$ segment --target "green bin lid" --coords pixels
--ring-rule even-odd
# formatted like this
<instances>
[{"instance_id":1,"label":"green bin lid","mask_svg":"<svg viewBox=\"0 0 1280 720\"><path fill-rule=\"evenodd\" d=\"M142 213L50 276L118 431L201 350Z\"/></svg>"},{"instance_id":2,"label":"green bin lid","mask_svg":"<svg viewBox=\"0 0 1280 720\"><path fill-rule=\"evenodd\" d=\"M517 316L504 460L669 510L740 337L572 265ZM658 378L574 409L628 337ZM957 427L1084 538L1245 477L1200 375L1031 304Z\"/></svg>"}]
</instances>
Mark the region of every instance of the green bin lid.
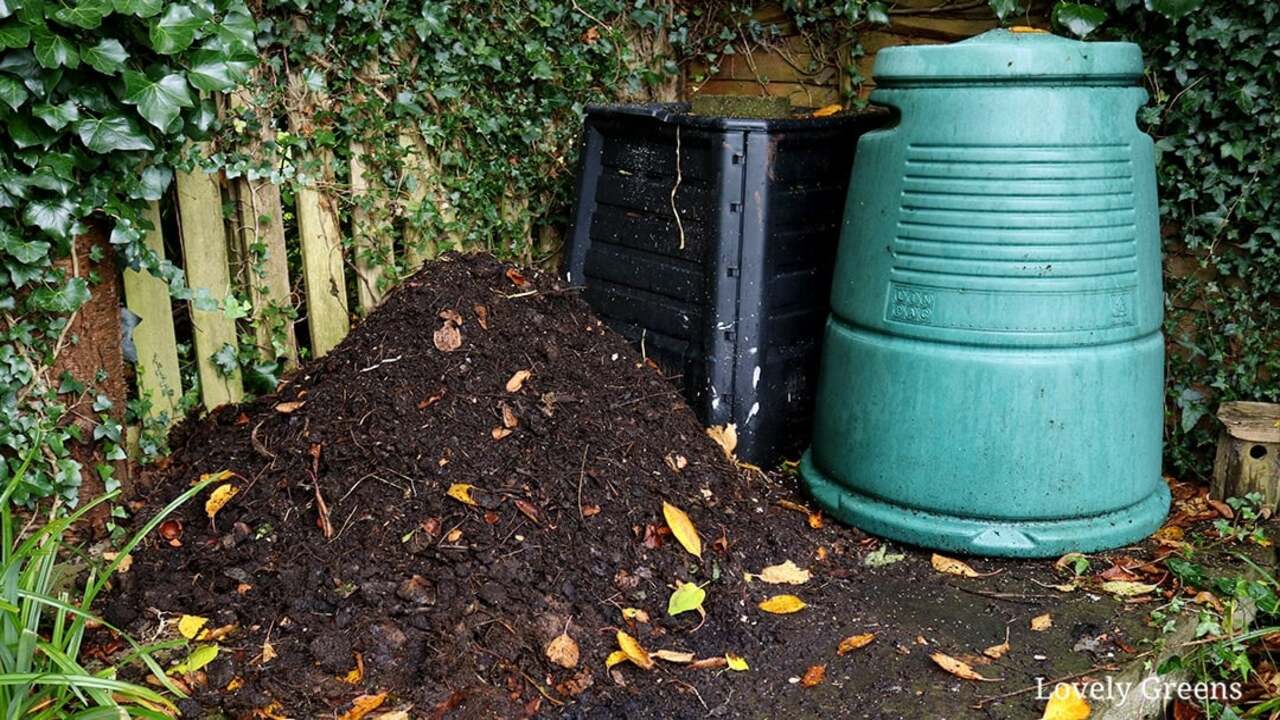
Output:
<instances>
[{"instance_id":1,"label":"green bin lid","mask_svg":"<svg viewBox=\"0 0 1280 720\"><path fill-rule=\"evenodd\" d=\"M923 84L1030 80L1037 81L1077 82L1087 84L1131 84L1143 75L1143 65L1140 49L1136 44L1124 42L1086 42L1073 40L1028 28L992 30L964 41L945 45L899 46L883 49L877 55L872 76L878 85Z\"/></svg>"}]
</instances>

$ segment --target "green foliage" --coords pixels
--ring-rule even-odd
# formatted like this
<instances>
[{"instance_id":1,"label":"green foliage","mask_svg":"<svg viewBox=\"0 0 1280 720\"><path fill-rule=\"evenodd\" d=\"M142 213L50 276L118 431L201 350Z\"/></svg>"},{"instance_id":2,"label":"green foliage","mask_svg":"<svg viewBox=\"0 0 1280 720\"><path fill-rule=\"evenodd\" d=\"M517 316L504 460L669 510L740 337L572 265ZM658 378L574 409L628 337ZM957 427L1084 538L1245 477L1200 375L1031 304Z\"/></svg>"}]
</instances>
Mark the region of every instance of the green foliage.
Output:
<instances>
[{"instance_id":1,"label":"green foliage","mask_svg":"<svg viewBox=\"0 0 1280 720\"><path fill-rule=\"evenodd\" d=\"M88 625L108 625L91 613L93 602L128 555L167 515L208 486L210 481L199 482L166 507L121 547L116 559L101 567L68 543L67 531L91 509L114 498L114 492L96 499L68 515L51 511L49 521L28 535L19 532L24 520L15 515L12 499L37 453L29 452L0 493L0 710L6 720L108 717L169 718L161 709L174 709L170 700L156 690L117 679L118 671L129 663L141 663L157 678L167 677L152 654L181 645L170 642L141 645L112 627L131 647L116 664L90 668L80 657ZM166 680L166 689L180 696L178 688Z\"/></svg>"},{"instance_id":2,"label":"green foliage","mask_svg":"<svg viewBox=\"0 0 1280 720\"><path fill-rule=\"evenodd\" d=\"M226 89L241 79L254 58L255 23L242 0L214 0L187 4L157 0L71 0L63 4L34 0L0 1L0 119L9 130L0 140L0 354L0 483L13 477L19 458L29 457L38 437L44 441L36 460L25 472L10 497L21 504L55 493L71 504L76 501L82 468L71 456L69 445L79 440L96 442L106 458L123 458L119 414L95 411L99 421L89 438L79 438L67 409L93 389L60 390L51 374L59 353L78 340L66 332L70 318L89 298L97 279L90 275L73 277L65 261L92 225L111 227L110 242L121 259L134 268L144 268L166 279L179 297L189 297L179 270L156 259L140 240L149 227L141 212L146 203L162 196L188 142L204 136L212 127L213 103L198 92ZM76 383L100 382L103 378L75 378Z\"/></svg>"}]
</instances>

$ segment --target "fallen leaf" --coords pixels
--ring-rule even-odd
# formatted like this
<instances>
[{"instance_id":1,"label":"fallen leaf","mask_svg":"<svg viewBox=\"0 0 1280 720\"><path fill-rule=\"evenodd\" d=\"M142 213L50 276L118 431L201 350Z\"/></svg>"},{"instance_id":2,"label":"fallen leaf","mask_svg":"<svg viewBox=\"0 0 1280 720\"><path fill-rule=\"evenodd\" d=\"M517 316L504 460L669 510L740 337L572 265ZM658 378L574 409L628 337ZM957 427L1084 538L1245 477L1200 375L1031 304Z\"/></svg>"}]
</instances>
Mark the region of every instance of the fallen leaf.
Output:
<instances>
[{"instance_id":1,"label":"fallen leaf","mask_svg":"<svg viewBox=\"0 0 1280 720\"><path fill-rule=\"evenodd\" d=\"M850 652L857 650L870 644L877 637L872 633L866 633L849 636L841 640L837 649L837 654L842 656Z\"/></svg>"},{"instance_id":2,"label":"fallen leaf","mask_svg":"<svg viewBox=\"0 0 1280 720\"><path fill-rule=\"evenodd\" d=\"M491 430L491 435L494 441L501 440L511 435L513 431L510 429L503 427L496 427Z\"/></svg>"},{"instance_id":3,"label":"fallen leaf","mask_svg":"<svg viewBox=\"0 0 1280 720\"><path fill-rule=\"evenodd\" d=\"M1009 641L1009 630L1006 626L1006 633L1004 642L1000 644L991 646L983 650L983 655L993 659L999 659L1009 652L1011 648Z\"/></svg>"},{"instance_id":4,"label":"fallen leaf","mask_svg":"<svg viewBox=\"0 0 1280 720\"><path fill-rule=\"evenodd\" d=\"M599 505L586 505L580 508L582 516L586 518L592 517L600 513L602 509Z\"/></svg>"},{"instance_id":5,"label":"fallen leaf","mask_svg":"<svg viewBox=\"0 0 1280 720\"><path fill-rule=\"evenodd\" d=\"M620 630L616 632L616 639L621 650L625 653L627 658L634 664L646 670L651 670L654 666L654 661L650 655L639 643L634 637L623 631Z\"/></svg>"},{"instance_id":6,"label":"fallen leaf","mask_svg":"<svg viewBox=\"0 0 1280 720\"><path fill-rule=\"evenodd\" d=\"M276 658L277 654L272 644L268 641L263 643L260 658L260 664L265 664Z\"/></svg>"},{"instance_id":7,"label":"fallen leaf","mask_svg":"<svg viewBox=\"0 0 1280 720\"><path fill-rule=\"evenodd\" d=\"M799 585L808 582L811 578L811 573L807 570L799 568L792 561L788 560L783 563L766 567L758 574L745 573L745 577L749 580L754 578L770 584L786 584Z\"/></svg>"},{"instance_id":8,"label":"fallen leaf","mask_svg":"<svg viewBox=\"0 0 1280 720\"><path fill-rule=\"evenodd\" d=\"M305 405L305 401L289 401L287 402L281 402L274 406L274 409L278 412L284 414L290 414Z\"/></svg>"},{"instance_id":9,"label":"fallen leaf","mask_svg":"<svg viewBox=\"0 0 1280 720\"><path fill-rule=\"evenodd\" d=\"M682 664L687 664L693 662L695 655L689 652L683 652L663 649L651 653L651 657L673 663Z\"/></svg>"},{"instance_id":10,"label":"fallen leaf","mask_svg":"<svg viewBox=\"0 0 1280 720\"><path fill-rule=\"evenodd\" d=\"M450 322L456 325L460 326L464 324L464 319L457 311L451 308L445 308L438 313L439 318Z\"/></svg>"},{"instance_id":11,"label":"fallen leaf","mask_svg":"<svg viewBox=\"0 0 1280 720\"><path fill-rule=\"evenodd\" d=\"M353 700L352 707L347 712L340 716L339 720L361 720L368 714L382 705L388 693L384 691L376 694L366 694L358 696Z\"/></svg>"},{"instance_id":12,"label":"fallen leaf","mask_svg":"<svg viewBox=\"0 0 1280 720\"><path fill-rule=\"evenodd\" d=\"M445 390L441 389L441 390L418 402L416 407L420 410L426 409L438 402L445 396Z\"/></svg>"},{"instance_id":13,"label":"fallen leaf","mask_svg":"<svg viewBox=\"0 0 1280 720\"><path fill-rule=\"evenodd\" d=\"M734 459L734 454L738 441L735 424L731 423L721 426L711 426L706 429L706 433L710 437L721 447L725 454L730 459Z\"/></svg>"},{"instance_id":14,"label":"fallen leaf","mask_svg":"<svg viewBox=\"0 0 1280 720\"><path fill-rule=\"evenodd\" d=\"M476 502L472 497L471 492L475 486L465 483L453 483L448 489L446 493L449 497L470 506L477 506Z\"/></svg>"},{"instance_id":15,"label":"fallen leaf","mask_svg":"<svg viewBox=\"0 0 1280 720\"><path fill-rule=\"evenodd\" d=\"M1235 514L1231 507L1224 502L1216 499L1206 497L1205 500L1208 505L1223 518L1229 520L1234 519Z\"/></svg>"},{"instance_id":16,"label":"fallen leaf","mask_svg":"<svg viewBox=\"0 0 1280 720\"><path fill-rule=\"evenodd\" d=\"M462 336L457 326L450 322L445 322L442 326L433 333L433 342L436 348L442 352L453 352L460 348L462 343Z\"/></svg>"},{"instance_id":17,"label":"fallen leaf","mask_svg":"<svg viewBox=\"0 0 1280 720\"><path fill-rule=\"evenodd\" d=\"M936 553L931 556L931 565L937 571L942 573L970 578L975 578L983 576L970 566L963 562Z\"/></svg>"},{"instance_id":18,"label":"fallen leaf","mask_svg":"<svg viewBox=\"0 0 1280 720\"><path fill-rule=\"evenodd\" d=\"M502 421L505 428L512 429L516 428L519 422L518 418L510 406L503 402L501 406Z\"/></svg>"},{"instance_id":19,"label":"fallen leaf","mask_svg":"<svg viewBox=\"0 0 1280 720\"><path fill-rule=\"evenodd\" d=\"M801 685L805 687L813 687L819 685L825 680L826 666L820 664L811 666L805 672L801 679Z\"/></svg>"},{"instance_id":20,"label":"fallen leaf","mask_svg":"<svg viewBox=\"0 0 1280 720\"><path fill-rule=\"evenodd\" d=\"M179 634L186 639L195 639L203 627L208 623L208 619L204 617L191 615L183 615L178 619L177 627Z\"/></svg>"},{"instance_id":21,"label":"fallen leaf","mask_svg":"<svg viewBox=\"0 0 1280 720\"><path fill-rule=\"evenodd\" d=\"M1152 536L1153 539L1163 544L1180 543L1184 537L1184 532L1182 528L1175 525L1166 525L1155 532Z\"/></svg>"},{"instance_id":22,"label":"fallen leaf","mask_svg":"<svg viewBox=\"0 0 1280 720\"><path fill-rule=\"evenodd\" d=\"M843 106L839 104L831 104L822 107L812 112L811 116L817 118L826 117L834 115L842 110Z\"/></svg>"},{"instance_id":23,"label":"fallen leaf","mask_svg":"<svg viewBox=\"0 0 1280 720\"><path fill-rule=\"evenodd\" d=\"M716 669L728 666L727 658L724 656L713 656L713 657L698 659L689 664L690 669Z\"/></svg>"},{"instance_id":24,"label":"fallen leaf","mask_svg":"<svg viewBox=\"0 0 1280 720\"><path fill-rule=\"evenodd\" d=\"M665 461L669 468L674 472L679 472L687 466L688 460L682 455L669 453L664 458Z\"/></svg>"},{"instance_id":25,"label":"fallen leaf","mask_svg":"<svg viewBox=\"0 0 1280 720\"><path fill-rule=\"evenodd\" d=\"M999 679L985 677L977 672L968 664L940 652L935 652L929 656L932 661L945 671L954 676L967 680L987 682L995 682Z\"/></svg>"},{"instance_id":26,"label":"fallen leaf","mask_svg":"<svg viewBox=\"0 0 1280 720\"><path fill-rule=\"evenodd\" d=\"M1042 632L1047 630L1053 626L1051 613L1046 613L1035 617L1030 620L1030 630L1037 632Z\"/></svg>"},{"instance_id":27,"label":"fallen leaf","mask_svg":"<svg viewBox=\"0 0 1280 720\"><path fill-rule=\"evenodd\" d=\"M1074 685L1066 683L1059 683L1052 692L1047 703L1041 720L1084 720L1090 716L1091 710L1087 702L1080 694Z\"/></svg>"},{"instance_id":28,"label":"fallen leaf","mask_svg":"<svg viewBox=\"0 0 1280 720\"><path fill-rule=\"evenodd\" d=\"M823 518L820 512L814 512L809 514L807 520L811 529L821 529L824 524Z\"/></svg>"},{"instance_id":29,"label":"fallen leaf","mask_svg":"<svg viewBox=\"0 0 1280 720\"><path fill-rule=\"evenodd\" d=\"M605 662L607 669L616 665L629 659L628 655L622 650L617 650L610 653Z\"/></svg>"},{"instance_id":30,"label":"fallen leaf","mask_svg":"<svg viewBox=\"0 0 1280 720\"><path fill-rule=\"evenodd\" d=\"M472 309L476 316L478 322L482 329L488 330L488 311L487 307L481 304L475 304Z\"/></svg>"},{"instance_id":31,"label":"fallen leaf","mask_svg":"<svg viewBox=\"0 0 1280 720\"><path fill-rule=\"evenodd\" d=\"M623 607L621 611L623 618L628 621L633 621L643 623L647 623L651 620L648 613L641 609L630 607Z\"/></svg>"},{"instance_id":32,"label":"fallen leaf","mask_svg":"<svg viewBox=\"0 0 1280 720\"><path fill-rule=\"evenodd\" d=\"M745 671L749 670L748 664L743 657L730 653L726 653L724 658L729 669L735 671Z\"/></svg>"},{"instance_id":33,"label":"fallen leaf","mask_svg":"<svg viewBox=\"0 0 1280 720\"><path fill-rule=\"evenodd\" d=\"M684 511L665 501L663 501L663 515L670 530L687 552L701 559L701 540L691 520Z\"/></svg>"},{"instance_id":34,"label":"fallen leaf","mask_svg":"<svg viewBox=\"0 0 1280 720\"><path fill-rule=\"evenodd\" d=\"M905 558L905 554L895 553L888 553L888 545L882 545L866 556L863 561L864 566L875 567L886 566L900 561Z\"/></svg>"},{"instance_id":35,"label":"fallen leaf","mask_svg":"<svg viewBox=\"0 0 1280 720\"><path fill-rule=\"evenodd\" d=\"M1059 570L1070 570L1078 574L1088 567L1088 559L1084 554L1077 552L1070 552L1060 557L1054 564L1055 568Z\"/></svg>"},{"instance_id":36,"label":"fallen leaf","mask_svg":"<svg viewBox=\"0 0 1280 720\"><path fill-rule=\"evenodd\" d=\"M515 393L520 391L524 384L532 374L532 370L522 369L514 373L505 384L505 390L509 393Z\"/></svg>"},{"instance_id":37,"label":"fallen leaf","mask_svg":"<svg viewBox=\"0 0 1280 720\"><path fill-rule=\"evenodd\" d=\"M362 653L354 653L355 667L343 676L340 679L347 684L357 685L364 681L364 666Z\"/></svg>"},{"instance_id":38,"label":"fallen leaf","mask_svg":"<svg viewBox=\"0 0 1280 720\"><path fill-rule=\"evenodd\" d=\"M571 669L577 666L579 659L579 646L565 631L549 642L544 651L550 661L562 667Z\"/></svg>"},{"instance_id":39,"label":"fallen leaf","mask_svg":"<svg viewBox=\"0 0 1280 720\"><path fill-rule=\"evenodd\" d=\"M668 615L673 616L690 611L696 610L701 614L705 614L702 606L706 596L705 590L694 583L682 581L669 598L668 609Z\"/></svg>"},{"instance_id":40,"label":"fallen leaf","mask_svg":"<svg viewBox=\"0 0 1280 720\"><path fill-rule=\"evenodd\" d=\"M807 607L806 603L797 596L784 594L782 595L776 595L761 602L758 606L763 611L774 614L789 614L797 612Z\"/></svg>"},{"instance_id":41,"label":"fallen leaf","mask_svg":"<svg viewBox=\"0 0 1280 720\"><path fill-rule=\"evenodd\" d=\"M1105 592L1121 597L1133 597L1151 593L1159 587L1154 584L1148 584L1129 581L1117 580L1103 583L1100 587Z\"/></svg>"},{"instance_id":42,"label":"fallen leaf","mask_svg":"<svg viewBox=\"0 0 1280 720\"><path fill-rule=\"evenodd\" d=\"M170 673L181 676L196 672L206 666L218 656L220 649L218 645L202 645L195 647L184 660L173 667Z\"/></svg>"},{"instance_id":43,"label":"fallen leaf","mask_svg":"<svg viewBox=\"0 0 1280 720\"><path fill-rule=\"evenodd\" d=\"M239 492L239 488L230 484L223 484L214 489L210 494L205 503L205 511L211 522L213 521L217 513Z\"/></svg>"},{"instance_id":44,"label":"fallen leaf","mask_svg":"<svg viewBox=\"0 0 1280 720\"><path fill-rule=\"evenodd\" d=\"M527 500L517 498L514 502L518 510L536 524L541 522L541 517L537 507Z\"/></svg>"},{"instance_id":45,"label":"fallen leaf","mask_svg":"<svg viewBox=\"0 0 1280 720\"><path fill-rule=\"evenodd\" d=\"M202 641L207 641L214 642L222 640L232 633L238 627L234 624L227 624L217 628L202 630L196 639Z\"/></svg>"},{"instance_id":46,"label":"fallen leaf","mask_svg":"<svg viewBox=\"0 0 1280 720\"><path fill-rule=\"evenodd\" d=\"M243 678L237 676L231 679L228 683L225 689L228 692L234 692L242 687L243 687L244 682Z\"/></svg>"},{"instance_id":47,"label":"fallen leaf","mask_svg":"<svg viewBox=\"0 0 1280 720\"><path fill-rule=\"evenodd\" d=\"M505 271L505 275L510 282L518 287L522 287L527 284L527 281L521 273L515 268L511 267Z\"/></svg>"}]
</instances>

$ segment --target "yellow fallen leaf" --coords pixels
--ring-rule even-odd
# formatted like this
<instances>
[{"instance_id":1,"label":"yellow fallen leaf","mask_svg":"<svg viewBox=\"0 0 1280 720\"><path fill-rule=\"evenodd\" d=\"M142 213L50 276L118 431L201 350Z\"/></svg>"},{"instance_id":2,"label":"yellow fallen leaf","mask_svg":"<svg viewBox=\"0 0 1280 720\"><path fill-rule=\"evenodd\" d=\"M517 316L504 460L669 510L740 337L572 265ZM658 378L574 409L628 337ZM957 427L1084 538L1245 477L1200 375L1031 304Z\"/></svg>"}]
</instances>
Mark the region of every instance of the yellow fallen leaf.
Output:
<instances>
[{"instance_id":1,"label":"yellow fallen leaf","mask_svg":"<svg viewBox=\"0 0 1280 720\"><path fill-rule=\"evenodd\" d=\"M514 393L519 391L525 382L532 374L531 370L522 369L514 373L505 385L505 390L509 393Z\"/></svg>"},{"instance_id":2,"label":"yellow fallen leaf","mask_svg":"<svg viewBox=\"0 0 1280 720\"><path fill-rule=\"evenodd\" d=\"M839 644L837 651L838 655L844 655L866 646L872 642L876 636L872 633L867 633L849 636L843 639Z\"/></svg>"},{"instance_id":3,"label":"yellow fallen leaf","mask_svg":"<svg viewBox=\"0 0 1280 720\"><path fill-rule=\"evenodd\" d=\"M734 455L738 441L735 424L730 423L725 425L708 427L706 433L710 437L721 447L725 454L730 459L734 459Z\"/></svg>"},{"instance_id":4,"label":"yellow fallen leaf","mask_svg":"<svg viewBox=\"0 0 1280 720\"><path fill-rule=\"evenodd\" d=\"M1047 703L1041 720L1084 720L1090 716L1091 709L1087 702L1080 694L1074 685L1066 683L1059 683L1054 689Z\"/></svg>"},{"instance_id":5,"label":"yellow fallen leaf","mask_svg":"<svg viewBox=\"0 0 1280 720\"><path fill-rule=\"evenodd\" d=\"M1102 584L1101 589L1105 592L1121 597L1133 597L1150 593L1156 590L1158 586L1153 584L1149 584L1127 581L1110 581Z\"/></svg>"},{"instance_id":6,"label":"yellow fallen leaf","mask_svg":"<svg viewBox=\"0 0 1280 720\"><path fill-rule=\"evenodd\" d=\"M243 678L237 676L232 678L224 689L228 692L234 692L242 687L244 683Z\"/></svg>"},{"instance_id":7,"label":"yellow fallen leaf","mask_svg":"<svg viewBox=\"0 0 1280 720\"><path fill-rule=\"evenodd\" d=\"M782 594L784 595L776 595L761 602L758 606L763 611L774 614L788 614L797 612L808 606L798 596Z\"/></svg>"},{"instance_id":8,"label":"yellow fallen leaf","mask_svg":"<svg viewBox=\"0 0 1280 720\"><path fill-rule=\"evenodd\" d=\"M641 609L630 607L625 607L621 609L622 616L625 620L646 623L650 622L650 617L648 613Z\"/></svg>"},{"instance_id":9,"label":"yellow fallen leaf","mask_svg":"<svg viewBox=\"0 0 1280 720\"><path fill-rule=\"evenodd\" d=\"M696 529L688 516L684 511L664 500L663 505L663 514L669 528L685 550L691 554L701 559L701 541Z\"/></svg>"},{"instance_id":10,"label":"yellow fallen leaf","mask_svg":"<svg viewBox=\"0 0 1280 720\"><path fill-rule=\"evenodd\" d=\"M1037 632L1042 632L1047 630L1053 626L1051 613L1046 613L1032 618L1030 622L1030 630Z\"/></svg>"},{"instance_id":11,"label":"yellow fallen leaf","mask_svg":"<svg viewBox=\"0 0 1280 720\"><path fill-rule=\"evenodd\" d=\"M746 671L750 669L746 661L743 657L730 653L726 653L725 658L728 668L734 671Z\"/></svg>"},{"instance_id":12,"label":"yellow fallen leaf","mask_svg":"<svg viewBox=\"0 0 1280 720\"><path fill-rule=\"evenodd\" d=\"M770 584L786 584L799 585L808 582L811 578L811 573L807 570L799 568L792 561L788 560L783 563L766 567L758 574L754 575L748 573L744 576L749 580L755 578Z\"/></svg>"},{"instance_id":13,"label":"yellow fallen leaf","mask_svg":"<svg viewBox=\"0 0 1280 720\"><path fill-rule=\"evenodd\" d=\"M229 479L234 476L234 473L226 469L212 473L202 474L194 484L206 482L220 482Z\"/></svg>"},{"instance_id":14,"label":"yellow fallen leaf","mask_svg":"<svg viewBox=\"0 0 1280 720\"><path fill-rule=\"evenodd\" d=\"M262 646L261 657L260 663L265 664L276 658L277 654L273 646L270 642L264 642Z\"/></svg>"},{"instance_id":15,"label":"yellow fallen leaf","mask_svg":"<svg viewBox=\"0 0 1280 720\"><path fill-rule=\"evenodd\" d=\"M214 489L210 494L205 503L205 510L208 517L212 521L217 513L239 492L238 488L230 484L223 484Z\"/></svg>"},{"instance_id":16,"label":"yellow fallen leaf","mask_svg":"<svg viewBox=\"0 0 1280 720\"><path fill-rule=\"evenodd\" d=\"M812 117L817 118L832 116L839 112L844 108L839 104L830 104L813 111Z\"/></svg>"},{"instance_id":17,"label":"yellow fallen leaf","mask_svg":"<svg viewBox=\"0 0 1280 720\"><path fill-rule=\"evenodd\" d=\"M942 573L971 578L976 578L982 575L963 562L934 553L931 558L931 565L937 571Z\"/></svg>"},{"instance_id":18,"label":"yellow fallen leaf","mask_svg":"<svg viewBox=\"0 0 1280 720\"><path fill-rule=\"evenodd\" d=\"M183 615L178 619L177 628L182 637L190 640L195 639L203 627L208 623L208 619L200 616L188 615Z\"/></svg>"},{"instance_id":19,"label":"yellow fallen leaf","mask_svg":"<svg viewBox=\"0 0 1280 720\"><path fill-rule=\"evenodd\" d=\"M810 666L801 678L801 685L804 687L813 687L819 685L825 680L826 670L826 666L821 664Z\"/></svg>"},{"instance_id":20,"label":"yellow fallen leaf","mask_svg":"<svg viewBox=\"0 0 1280 720\"><path fill-rule=\"evenodd\" d=\"M544 651L548 659L555 664L565 668L573 668L577 666L579 659L579 645L565 631L549 642Z\"/></svg>"},{"instance_id":21,"label":"yellow fallen leaf","mask_svg":"<svg viewBox=\"0 0 1280 720\"><path fill-rule=\"evenodd\" d=\"M664 649L651 653L651 657L673 663L684 664L691 663L694 659L694 653L682 652Z\"/></svg>"},{"instance_id":22,"label":"yellow fallen leaf","mask_svg":"<svg viewBox=\"0 0 1280 720\"><path fill-rule=\"evenodd\" d=\"M605 660L606 668L611 668L619 663L627 661L629 659L627 654L621 650L615 650Z\"/></svg>"},{"instance_id":23,"label":"yellow fallen leaf","mask_svg":"<svg viewBox=\"0 0 1280 720\"><path fill-rule=\"evenodd\" d=\"M339 679L348 684L355 685L360 684L364 678L364 667L363 658L361 653L355 653L355 667Z\"/></svg>"},{"instance_id":24,"label":"yellow fallen leaf","mask_svg":"<svg viewBox=\"0 0 1280 720\"><path fill-rule=\"evenodd\" d=\"M298 400L300 401L290 401L278 403L274 409L278 412L284 414L291 414L305 405L305 401Z\"/></svg>"},{"instance_id":25,"label":"yellow fallen leaf","mask_svg":"<svg viewBox=\"0 0 1280 720\"><path fill-rule=\"evenodd\" d=\"M352 708L342 715L339 720L361 720L368 714L382 705L386 698L386 691L375 694L367 694L356 697L353 701Z\"/></svg>"},{"instance_id":26,"label":"yellow fallen leaf","mask_svg":"<svg viewBox=\"0 0 1280 720\"><path fill-rule=\"evenodd\" d=\"M987 682L995 682L999 679L985 677L978 673L968 664L940 652L935 652L929 656L932 661L945 671L954 676L967 680Z\"/></svg>"},{"instance_id":27,"label":"yellow fallen leaf","mask_svg":"<svg viewBox=\"0 0 1280 720\"><path fill-rule=\"evenodd\" d=\"M616 632L616 638L620 648L632 663L644 669L649 670L654 667L654 662L651 656L640 644L634 637L623 631L620 630Z\"/></svg>"},{"instance_id":28,"label":"yellow fallen leaf","mask_svg":"<svg viewBox=\"0 0 1280 720\"><path fill-rule=\"evenodd\" d=\"M991 646L983 650L983 655L993 659L999 659L1009 652L1011 648L1009 641L1009 630L1006 626L1006 633L1004 642L1000 644Z\"/></svg>"},{"instance_id":29,"label":"yellow fallen leaf","mask_svg":"<svg viewBox=\"0 0 1280 720\"><path fill-rule=\"evenodd\" d=\"M446 493L450 497L469 506L477 506L476 502L472 497L471 492L475 486L465 483L455 483L450 485Z\"/></svg>"}]
</instances>

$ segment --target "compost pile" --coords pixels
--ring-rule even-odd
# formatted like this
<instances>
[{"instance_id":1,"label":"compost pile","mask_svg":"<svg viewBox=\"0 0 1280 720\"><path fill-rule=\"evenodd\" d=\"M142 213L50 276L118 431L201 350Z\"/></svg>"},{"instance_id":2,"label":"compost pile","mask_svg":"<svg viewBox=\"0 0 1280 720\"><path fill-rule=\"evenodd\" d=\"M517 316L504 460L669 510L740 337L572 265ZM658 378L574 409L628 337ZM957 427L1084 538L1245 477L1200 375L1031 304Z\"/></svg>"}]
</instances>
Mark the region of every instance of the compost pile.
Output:
<instances>
[{"instance_id":1,"label":"compost pile","mask_svg":"<svg viewBox=\"0 0 1280 720\"><path fill-rule=\"evenodd\" d=\"M630 663L608 670L604 665L623 629L648 648L687 651L722 668L724 652L748 654L779 640L771 626L738 622L747 604L757 602L742 577L784 557L787 546L809 553L804 514L770 506L769 493L779 491L758 472L737 468L702 428L671 383L552 278L508 267L488 256L445 256L407 281L330 355L306 368L275 394L242 407L225 407L180 429L171 461L145 479L147 517L202 475L227 471L237 494L210 519L205 494L178 511L165 533L150 540L103 609L109 622L142 633L153 632L158 619L188 614L209 618L208 628L232 626L184 714L197 717L216 708L234 717L317 717L341 714L357 696L387 692L383 709L413 705L413 717L511 717L566 710L597 718L591 707L612 707L633 717L678 717L681 711L650 705L661 694L704 712L685 681L751 684L741 675L671 663L647 671ZM667 616L671 588L684 581L710 583L705 626L696 612ZM687 511L703 540L701 560L684 549L664 522L663 501ZM580 656L573 662L547 645L566 632ZM793 520L769 523L779 513Z\"/></svg>"}]
</instances>

